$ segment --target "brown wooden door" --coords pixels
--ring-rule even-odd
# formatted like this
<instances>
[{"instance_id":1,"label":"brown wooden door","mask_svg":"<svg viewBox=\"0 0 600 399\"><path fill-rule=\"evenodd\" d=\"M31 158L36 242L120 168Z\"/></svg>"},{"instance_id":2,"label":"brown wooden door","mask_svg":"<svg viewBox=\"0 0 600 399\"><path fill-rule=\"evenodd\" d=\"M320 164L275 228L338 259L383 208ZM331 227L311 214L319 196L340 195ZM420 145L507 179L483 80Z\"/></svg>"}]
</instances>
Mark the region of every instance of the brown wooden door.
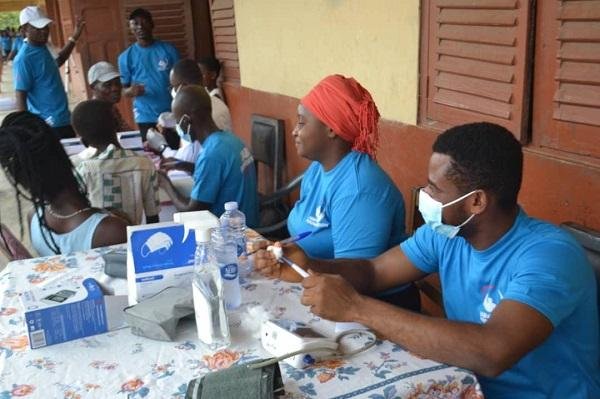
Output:
<instances>
[{"instance_id":1,"label":"brown wooden door","mask_svg":"<svg viewBox=\"0 0 600 399\"><path fill-rule=\"evenodd\" d=\"M112 0L79 0L72 1L73 15L82 15L86 22L83 33L77 44L77 49L80 54L81 63L87 83L87 72L92 65L100 61L107 61L118 67L117 62L118 55L124 50L123 35L123 20L120 1ZM131 101L123 97L118 106L121 113L131 126L134 126ZM86 84L89 96L89 84Z\"/></svg>"},{"instance_id":2,"label":"brown wooden door","mask_svg":"<svg viewBox=\"0 0 600 399\"><path fill-rule=\"evenodd\" d=\"M553 1L537 1L536 55L533 88L533 116L532 127L534 143L542 147L558 150L566 153L586 156L597 165L600 158L600 0L584 1Z\"/></svg>"},{"instance_id":3,"label":"brown wooden door","mask_svg":"<svg viewBox=\"0 0 600 399\"><path fill-rule=\"evenodd\" d=\"M155 27L153 33L156 38L173 44L178 50L182 58L195 58L195 52L193 22L190 0L121 0L123 5L121 18L123 22L122 28L124 41L128 45L134 42L134 38L129 31L127 17L133 10L140 7L146 9L152 14Z\"/></svg>"},{"instance_id":4,"label":"brown wooden door","mask_svg":"<svg viewBox=\"0 0 600 399\"><path fill-rule=\"evenodd\" d=\"M520 0L489 0L483 1L461 0L424 0L423 5L423 33L425 53L422 57L423 91L424 97L421 101L421 122L428 124L439 123L441 128L468 122L487 121L497 123L506 127L523 142L527 140L529 110L528 81L530 67L529 46L531 2Z\"/></svg>"}]
</instances>

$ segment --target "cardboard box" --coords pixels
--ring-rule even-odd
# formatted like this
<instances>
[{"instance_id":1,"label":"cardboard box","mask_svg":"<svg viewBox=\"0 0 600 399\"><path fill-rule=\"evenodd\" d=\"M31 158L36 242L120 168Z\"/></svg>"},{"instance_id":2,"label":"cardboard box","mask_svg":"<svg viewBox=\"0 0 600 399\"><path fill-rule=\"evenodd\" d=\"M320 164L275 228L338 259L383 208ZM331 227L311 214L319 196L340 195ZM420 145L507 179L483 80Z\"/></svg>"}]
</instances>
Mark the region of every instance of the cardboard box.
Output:
<instances>
[{"instance_id":1,"label":"cardboard box","mask_svg":"<svg viewBox=\"0 0 600 399\"><path fill-rule=\"evenodd\" d=\"M81 283L68 281L53 285L35 289L22 294L21 299L25 312L25 320L29 336L30 347L34 349L106 332L126 326L123 310L127 305L127 295L115 296L105 295L100 286L93 278L87 278Z\"/></svg>"},{"instance_id":2,"label":"cardboard box","mask_svg":"<svg viewBox=\"0 0 600 399\"><path fill-rule=\"evenodd\" d=\"M128 243L127 264L127 272L129 304L133 305L156 294L166 288L172 286L189 288L191 293L191 283L193 276L194 255L196 246L194 231L186 228L183 224L173 223L158 223L146 225L127 226Z\"/></svg>"}]
</instances>

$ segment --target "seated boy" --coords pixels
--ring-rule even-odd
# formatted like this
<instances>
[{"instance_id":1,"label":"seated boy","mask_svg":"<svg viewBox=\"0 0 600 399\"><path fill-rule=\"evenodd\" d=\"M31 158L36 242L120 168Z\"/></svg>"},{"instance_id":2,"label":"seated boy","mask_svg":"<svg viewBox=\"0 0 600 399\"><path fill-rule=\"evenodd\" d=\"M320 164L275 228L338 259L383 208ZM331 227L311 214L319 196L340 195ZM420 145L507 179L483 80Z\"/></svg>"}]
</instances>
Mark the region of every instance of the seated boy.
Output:
<instances>
[{"instance_id":1,"label":"seated boy","mask_svg":"<svg viewBox=\"0 0 600 399\"><path fill-rule=\"evenodd\" d=\"M72 125L86 147L93 147L97 151L91 151L88 157L79 163L76 170L88 190L88 197L92 206L96 207L113 209L122 211L134 225L142 223L142 216L145 212L147 224L158 222L159 207L157 174L154 165L151 160L132 151L121 148L116 135L117 122L114 116L113 107L111 103L99 100L89 100L81 103L76 106L72 114Z\"/></svg>"},{"instance_id":2,"label":"seated boy","mask_svg":"<svg viewBox=\"0 0 600 399\"><path fill-rule=\"evenodd\" d=\"M194 179L190 199L176 191L172 183L162 170L159 174L160 186L166 191L179 211L209 210L216 215L223 213L225 201L237 201L241 211L245 213L247 225L254 228L258 222L258 200L256 174L252 155L241 140L231 132L220 130L211 117L211 99L203 87L191 85L180 89L172 104L173 113L178 123L177 130L189 135L192 141L199 141L202 145L202 150L196 162L193 175Z\"/></svg>"}]
</instances>

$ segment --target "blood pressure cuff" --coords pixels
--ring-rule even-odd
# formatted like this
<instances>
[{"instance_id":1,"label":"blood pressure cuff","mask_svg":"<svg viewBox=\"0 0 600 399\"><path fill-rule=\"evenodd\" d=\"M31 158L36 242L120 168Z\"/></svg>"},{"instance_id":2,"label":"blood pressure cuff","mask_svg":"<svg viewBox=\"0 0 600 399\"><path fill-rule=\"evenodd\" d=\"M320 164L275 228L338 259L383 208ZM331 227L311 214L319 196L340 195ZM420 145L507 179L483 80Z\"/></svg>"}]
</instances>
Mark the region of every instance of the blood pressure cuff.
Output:
<instances>
[{"instance_id":1,"label":"blood pressure cuff","mask_svg":"<svg viewBox=\"0 0 600 399\"><path fill-rule=\"evenodd\" d=\"M125 313L127 322L130 327L133 334L157 340L166 341L173 341L176 334L176 328L179 320L194 313L193 299L191 289L185 289L177 287L168 287L151 297L135 305L125 308Z\"/></svg>"},{"instance_id":2,"label":"blood pressure cuff","mask_svg":"<svg viewBox=\"0 0 600 399\"><path fill-rule=\"evenodd\" d=\"M274 364L253 368L249 367L250 363L240 365L236 365L224 370L210 373L200 378L194 379L189 382L186 394L185 399L270 399L284 395L283 383L279 366L276 361Z\"/></svg>"}]
</instances>

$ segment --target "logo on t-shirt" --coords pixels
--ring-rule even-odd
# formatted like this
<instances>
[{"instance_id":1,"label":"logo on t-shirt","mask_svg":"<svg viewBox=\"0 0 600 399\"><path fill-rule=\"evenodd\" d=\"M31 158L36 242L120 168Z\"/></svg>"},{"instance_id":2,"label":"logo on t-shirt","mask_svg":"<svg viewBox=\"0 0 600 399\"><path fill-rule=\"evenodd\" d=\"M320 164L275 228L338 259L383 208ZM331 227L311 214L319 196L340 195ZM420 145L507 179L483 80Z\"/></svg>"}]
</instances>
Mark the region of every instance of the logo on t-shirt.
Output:
<instances>
[{"instance_id":1,"label":"logo on t-shirt","mask_svg":"<svg viewBox=\"0 0 600 399\"><path fill-rule=\"evenodd\" d=\"M479 307L479 315L481 323L486 323L491 315L495 308L500 302L504 297L501 291L494 286L490 285L487 285L481 288L482 293L485 293L482 304Z\"/></svg>"},{"instance_id":2,"label":"logo on t-shirt","mask_svg":"<svg viewBox=\"0 0 600 399\"><path fill-rule=\"evenodd\" d=\"M321 206L317 206L315 210L315 214L310 216L306 219L306 223L315 227L320 228L324 228L329 226L329 222L326 218L325 212L324 211Z\"/></svg>"},{"instance_id":3,"label":"logo on t-shirt","mask_svg":"<svg viewBox=\"0 0 600 399\"><path fill-rule=\"evenodd\" d=\"M168 68L169 63L167 59L162 59L158 61L158 70L161 71L166 71Z\"/></svg>"}]
</instances>

